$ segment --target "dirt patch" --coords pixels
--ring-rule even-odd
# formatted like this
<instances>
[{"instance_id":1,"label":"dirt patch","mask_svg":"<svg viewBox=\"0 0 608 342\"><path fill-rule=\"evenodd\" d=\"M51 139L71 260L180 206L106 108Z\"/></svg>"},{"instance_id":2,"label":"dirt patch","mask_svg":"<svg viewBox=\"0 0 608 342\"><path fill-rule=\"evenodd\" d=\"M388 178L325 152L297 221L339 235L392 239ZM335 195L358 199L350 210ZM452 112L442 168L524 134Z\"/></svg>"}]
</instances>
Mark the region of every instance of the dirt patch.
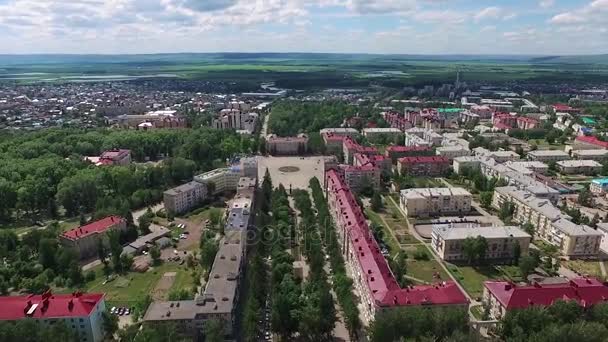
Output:
<instances>
[{"instance_id":1,"label":"dirt patch","mask_svg":"<svg viewBox=\"0 0 608 342\"><path fill-rule=\"evenodd\" d=\"M166 272L157 283L155 288L152 293L152 298L155 300L165 300L167 295L175 280L176 276L176 272Z\"/></svg>"}]
</instances>

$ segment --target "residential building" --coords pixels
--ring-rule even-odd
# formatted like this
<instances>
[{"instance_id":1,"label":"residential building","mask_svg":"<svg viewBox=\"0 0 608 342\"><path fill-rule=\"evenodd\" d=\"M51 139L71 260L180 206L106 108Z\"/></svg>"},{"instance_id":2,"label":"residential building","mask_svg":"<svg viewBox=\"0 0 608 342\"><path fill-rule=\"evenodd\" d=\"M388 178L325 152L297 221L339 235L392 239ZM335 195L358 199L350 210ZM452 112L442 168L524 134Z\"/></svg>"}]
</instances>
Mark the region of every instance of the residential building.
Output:
<instances>
[{"instance_id":1,"label":"residential building","mask_svg":"<svg viewBox=\"0 0 608 342\"><path fill-rule=\"evenodd\" d=\"M521 161L519 162L506 162L504 165L512 170L520 173L526 175L532 175L536 173L543 174L547 173L549 168L547 164L537 161Z\"/></svg>"},{"instance_id":2,"label":"residential building","mask_svg":"<svg viewBox=\"0 0 608 342\"><path fill-rule=\"evenodd\" d=\"M354 155L353 164L355 166L373 166L379 168L384 175L389 176L392 168L392 164L390 159L382 155L368 155L357 153Z\"/></svg>"},{"instance_id":3,"label":"residential building","mask_svg":"<svg viewBox=\"0 0 608 342\"><path fill-rule=\"evenodd\" d=\"M571 159L570 155L564 151L560 150L536 150L530 151L527 155L528 159L542 162L546 163L562 161Z\"/></svg>"},{"instance_id":4,"label":"residential building","mask_svg":"<svg viewBox=\"0 0 608 342\"><path fill-rule=\"evenodd\" d=\"M577 136L572 146L572 148L576 150L583 149L608 149L608 141L603 141L594 136L589 136L581 135Z\"/></svg>"},{"instance_id":5,"label":"residential building","mask_svg":"<svg viewBox=\"0 0 608 342\"><path fill-rule=\"evenodd\" d=\"M323 133L321 135L323 139L325 146L325 152L332 154L341 154L343 151L343 143L344 137L343 135L339 135L332 133Z\"/></svg>"},{"instance_id":6,"label":"residential building","mask_svg":"<svg viewBox=\"0 0 608 342\"><path fill-rule=\"evenodd\" d=\"M417 135L405 132L405 146L421 146L431 148L433 144L425 140Z\"/></svg>"},{"instance_id":7,"label":"residential building","mask_svg":"<svg viewBox=\"0 0 608 342\"><path fill-rule=\"evenodd\" d=\"M155 326L172 324L181 337L188 337L199 341L204 334L205 322L214 319L223 323L225 337L233 338L236 319L236 314L239 303L241 280L244 273L246 242L246 233L242 231L228 231L220 241L218 250L212 267L209 273L209 279L202 294L196 296L194 300L172 301L155 301L151 303L143 318L144 324Z\"/></svg>"},{"instance_id":8,"label":"residential building","mask_svg":"<svg viewBox=\"0 0 608 342\"><path fill-rule=\"evenodd\" d=\"M259 179L258 172L258 163L257 159L254 155L253 157L244 157L240 159L241 176L245 177Z\"/></svg>"},{"instance_id":9,"label":"residential building","mask_svg":"<svg viewBox=\"0 0 608 342\"><path fill-rule=\"evenodd\" d=\"M371 185L374 190L380 190L381 172L380 168L371 165L363 166L350 166L346 165L341 168L345 182L348 186L353 192L358 192L367 186Z\"/></svg>"},{"instance_id":10,"label":"residential building","mask_svg":"<svg viewBox=\"0 0 608 342\"><path fill-rule=\"evenodd\" d=\"M386 142L394 142L398 140L402 137L403 133L399 128L394 128L364 128L361 133L371 142L385 141Z\"/></svg>"},{"instance_id":11,"label":"residential building","mask_svg":"<svg viewBox=\"0 0 608 342\"><path fill-rule=\"evenodd\" d=\"M163 193L164 206L166 213L180 214L189 211L197 206L206 199L207 193L206 184L193 181L168 190Z\"/></svg>"},{"instance_id":12,"label":"residential building","mask_svg":"<svg viewBox=\"0 0 608 342\"><path fill-rule=\"evenodd\" d=\"M513 261L515 256L516 246L519 246L519 255L527 255L532 237L518 227L514 226L498 227L479 227L461 228L441 226L434 226L432 232L432 241L431 246L444 261L467 261L467 256L464 250L464 241L468 238L484 237L488 244L485 254L485 260Z\"/></svg>"},{"instance_id":13,"label":"residential building","mask_svg":"<svg viewBox=\"0 0 608 342\"><path fill-rule=\"evenodd\" d=\"M583 174L587 175L598 174L602 169L603 165L596 161L590 160L566 160L557 162L557 168L561 174Z\"/></svg>"},{"instance_id":14,"label":"residential building","mask_svg":"<svg viewBox=\"0 0 608 342\"><path fill-rule=\"evenodd\" d=\"M555 104L551 106L553 109L555 113L562 113L575 114L580 113L581 109L574 108L570 106L562 104Z\"/></svg>"},{"instance_id":15,"label":"residential building","mask_svg":"<svg viewBox=\"0 0 608 342\"><path fill-rule=\"evenodd\" d=\"M518 117L517 120L517 128L524 130L529 130L538 128L540 125L540 121L533 118L527 117Z\"/></svg>"},{"instance_id":16,"label":"residential building","mask_svg":"<svg viewBox=\"0 0 608 342\"><path fill-rule=\"evenodd\" d=\"M571 154L573 158L581 160L592 160L600 162L608 161L608 150L598 149L592 149L590 150L571 150Z\"/></svg>"},{"instance_id":17,"label":"residential building","mask_svg":"<svg viewBox=\"0 0 608 342\"><path fill-rule=\"evenodd\" d=\"M187 127L187 121L185 117L177 116L177 112L174 110L156 110L158 111L153 111L143 114L132 114L122 115L118 117L118 123L121 128L133 128L145 130L159 128L183 128ZM144 123L146 125L139 126Z\"/></svg>"},{"instance_id":18,"label":"residential building","mask_svg":"<svg viewBox=\"0 0 608 342\"><path fill-rule=\"evenodd\" d=\"M600 249L606 254L608 254L608 223L601 222L597 224L597 229L602 235L600 245Z\"/></svg>"},{"instance_id":19,"label":"residential building","mask_svg":"<svg viewBox=\"0 0 608 342\"><path fill-rule=\"evenodd\" d=\"M601 179L595 179L591 181L589 188L592 193L602 195L607 193L608 191L608 178L603 178Z\"/></svg>"},{"instance_id":20,"label":"residential building","mask_svg":"<svg viewBox=\"0 0 608 342\"><path fill-rule=\"evenodd\" d=\"M357 153L365 155L377 155L379 154L377 149L373 147L362 146L350 137L345 137L343 140L343 147L344 161L346 164L353 165L354 161L354 155Z\"/></svg>"},{"instance_id":21,"label":"residential building","mask_svg":"<svg viewBox=\"0 0 608 342\"><path fill-rule=\"evenodd\" d=\"M99 163L103 165L114 165L125 166L131 164L131 151L126 149L118 149L116 150L110 150L103 152L99 158Z\"/></svg>"},{"instance_id":22,"label":"residential building","mask_svg":"<svg viewBox=\"0 0 608 342\"><path fill-rule=\"evenodd\" d=\"M462 188L413 188L400 191L400 205L407 215L413 217L421 217L436 216L452 214L465 214L471 212L471 204L472 196L469 192Z\"/></svg>"},{"instance_id":23,"label":"residential building","mask_svg":"<svg viewBox=\"0 0 608 342\"><path fill-rule=\"evenodd\" d=\"M359 133L356 129L352 128L325 128L320 130L320 134L322 135L326 134L330 134L343 137L346 136L352 137L356 137Z\"/></svg>"},{"instance_id":24,"label":"residential building","mask_svg":"<svg viewBox=\"0 0 608 342\"><path fill-rule=\"evenodd\" d=\"M107 245L107 231L126 231L127 227L127 223L124 218L117 216L110 216L100 220L66 231L59 236L60 243L65 247L73 249L78 255L80 259L84 259L95 256L98 254L99 241Z\"/></svg>"},{"instance_id":25,"label":"residential building","mask_svg":"<svg viewBox=\"0 0 608 342\"><path fill-rule=\"evenodd\" d=\"M436 154L439 156L447 158L450 160L454 160L454 159L459 157L470 156L471 152L470 150L461 146L457 145L458 146L444 146L436 148Z\"/></svg>"},{"instance_id":26,"label":"residential building","mask_svg":"<svg viewBox=\"0 0 608 342\"><path fill-rule=\"evenodd\" d=\"M216 129L233 129L237 131L241 131L246 134L252 134L255 132L256 126L259 120L259 113L247 112L247 110L235 108L222 109L217 118L213 119L212 123L212 127Z\"/></svg>"},{"instance_id":27,"label":"residential building","mask_svg":"<svg viewBox=\"0 0 608 342\"><path fill-rule=\"evenodd\" d=\"M431 146L441 146L443 141L443 136L440 134L432 130L427 130L424 132L423 139L425 140L431 144Z\"/></svg>"},{"instance_id":28,"label":"residential building","mask_svg":"<svg viewBox=\"0 0 608 342\"><path fill-rule=\"evenodd\" d=\"M562 300L572 301L587 309L598 303L604 303L606 298L608 298L608 286L597 279L591 278L578 278L570 280L568 283L552 284L541 284L536 282L532 285L527 285L521 286L505 281L488 281L484 282L483 302L490 307L490 316L495 319L502 319L509 311L534 307L545 307L550 306L557 301Z\"/></svg>"},{"instance_id":29,"label":"residential building","mask_svg":"<svg viewBox=\"0 0 608 342\"><path fill-rule=\"evenodd\" d=\"M475 156L494 159L498 163L503 163L509 161L516 161L520 159L520 155L512 151L490 151L482 147L473 148L473 152Z\"/></svg>"},{"instance_id":30,"label":"residential building","mask_svg":"<svg viewBox=\"0 0 608 342\"><path fill-rule=\"evenodd\" d=\"M100 293L84 293L77 292L70 294L54 294L48 291L40 295L4 296L0 298L0 321L8 321L31 320L35 321L39 327L51 327L57 324L63 324L82 342L103 342L105 336L103 315L106 310L105 295Z\"/></svg>"},{"instance_id":31,"label":"residential building","mask_svg":"<svg viewBox=\"0 0 608 342\"><path fill-rule=\"evenodd\" d=\"M453 307L467 310L468 304L466 297L456 284L450 281L444 281L430 285L418 285L401 288L390 269L386 260L382 255L378 244L371 232L361 208L357 203L354 194L350 190L339 173L334 170L330 170L326 173L325 186L329 209L335 223L339 244L347 267L352 275L354 289L360 299L364 326L369 324L373 320L377 313L395 308L412 306L429 308L438 307Z\"/></svg>"},{"instance_id":32,"label":"residential building","mask_svg":"<svg viewBox=\"0 0 608 342\"><path fill-rule=\"evenodd\" d=\"M510 203L514 206L513 221L522 224L530 223L534 228L534 237L545 241L558 247L562 255L571 258L585 258L596 257L599 252L602 234L586 225L577 225L570 221L571 217L563 213L547 199L539 198L530 192L513 187L497 187L495 191L492 205L498 210L506 203Z\"/></svg>"},{"instance_id":33,"label":"residential building","mask_svg":"<svg viewBox=\"0 0 608 342\"><path fill-rule=\"evenodd\" d=\"M420 156L430 156L433 152L431 148L427 146L388 146L385 150L385 156L391 159L391 163L396 163L399 158L407 157Z\"/></svg>"},{"instance_id":34,"label":"residential building","mask_svg":"<svg viewBox=\"0 0 608 342\"><path fill-rule=\"evenodd\" d=\"M451 162L447 157L437 156L421 156L419 157L405 157L398 160L397 166L399 174L403 175L406 174L414 176L421 176L436 177L446 175L451 169Z\"/></svg>"},{"instance_id":35,"label":"residential building","mask_svg":"<svg viewBox=\"0 0 608 342\"><path fill-rule=\"evenodd\" d=\"M461 157L457 157L453 159L452 165L453 169L456 174L461 174L465 169L472 170L479 170L481 164L482 158L474 156L463 156Z\"/></svg>"},{"instance_id":36,"label":"residential building","mask_svg":"<svg viewBox=\"0 0 608 342\"><path fill-rule=\"evenodd\" d=\"M240 169L233 167L230 168L222 168L213 170L194 177L195 181L206 185L208 195L215 195L226 192L236 191L241 174Z\"/></svg>"},{"instance_id":37,"label":"residential building","mask_svg":"<svg viewBox=\"0 0 608 342\"><path fill-rule=\"evenodd\" d=\"M308 136L304 134L300 134L295 137L279 137L273 134L266 136L266 152L271 155L298 155L305 154L308 149Z\"/></svg>"}]
</instances>

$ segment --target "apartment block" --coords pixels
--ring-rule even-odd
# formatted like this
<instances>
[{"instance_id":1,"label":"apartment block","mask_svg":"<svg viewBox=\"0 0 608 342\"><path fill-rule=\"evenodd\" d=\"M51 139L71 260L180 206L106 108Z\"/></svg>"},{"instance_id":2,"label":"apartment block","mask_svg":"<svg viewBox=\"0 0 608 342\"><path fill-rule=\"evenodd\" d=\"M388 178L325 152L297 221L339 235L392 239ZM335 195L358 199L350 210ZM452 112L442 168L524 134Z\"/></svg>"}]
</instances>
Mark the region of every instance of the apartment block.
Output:
<instances>
[{"instance_id":1,"label":"apartment block","mask_svg":"<svg viewBox=\"0 0 608 342\"><path fill-rule=\"evenodd\" d=\"M229 168L224 168L216 169L193 177L195 181L206 185L208 195L216 195L222 193L237 190L238 182L241 176L241 169L234 167Z\"/></svg>"},{"instance_id":2,"label":"apartment block","mask_svg":"<svg viewBox=\"0 0 608 342\"><path fill-rule=\"evenodd\" d=\"M486 149L482 147L473 148L473 152L475 156L494 159L495 162L500 163L504 163L508 161L516 161L520 159L520 155L512 151L491 151Z\"/></svg>"},{"instance_id":3,"label":"apartment block","mask_svg":"<svg viewBox=\"0 0 608 342\"><path fill-rule=\"evenodd\" d=\"M343 147L344 161L346 164L353 165L354 163L354 155L358 153L361 154L370 156L373 155L379 155L378 150L374 147L363 146L358 143L353 139L349 137L345 137L343 140Z\"/></svg>"},{"instance_id":4,"label":"apartment block","mask_svg":"<svg viewBox=\"0 0 608 342\"><path fill-rule=\"evenodd\" d=\"M592 149L590 150L572 150L571 153L572 157L579 160L592 160L596 161L601 162L608 160L608 150L598 149Z\"/></svg>"},{"instance_id":5,"label":"apartment block","mask_svg":"<svg viewBox=\"0 0 608 342\"><path fill-rule=\"evenodd\" d=\"M163 193L164 207L166 211L175 214L180 214L188 211L197 206L206 199L207 193L206 184L193 181L168 190Z\"/></svg>"},{"instance_id":6,"label":"apartment block","mask_svg":"<svg viewBox=\"0 0 608 342\"><path fill-rule=\"evenodd\" d=\"M437 156L422 156L420 157L405 157L398 160L397 166L399 174L403 175L406 174L414 176L421 176L438 177L447 174L451 169L451 162L447 157Z\"/></svg>"},{"instance_id":7,"label":"apartment block","mask_svg":"<svg viewBox=\"0 0 608 342\"><path fill-rule=\"evenodd\" d=\"M422 156L431 156L433 152L431 148L427 146L388 146L385 150L385 156L391 159L392 164L396 163L399 158L407 157Z\"/></svg>"},{"instance_id":8,"label":"apartment block","mask_svg":"<svg viewBox=\"0 0 608 342\"><path fill-rule=\"evenodd\" d=\"M400 195L400 205L407 215L413 217L424 217L453 214L459 215L471 212L471 204L472 196L469 192L462 188L414 188L412 189L401 190Z\"/></svg>"},{"instance_id":9,"label":"apartment block","mask_svg":"<svg viewBox=\"0 0 608 342\"><path fill-rule=\"evenodd\" d=\"M445 226L434 226L432 233L432 241L431 246L443 260L450 261L466 261L467 257L464 251L464 241L469 237L474 238L481 236L485 238L488 243L488 247L485 254L485 260L512 261L517 244L519 246L521 255L527 255L532 237L518 227L514 226L498 227L480 227L460 228Z\"/></svg>"},{"instance_id":10,"label":"apartment block","mask_svg":"<svg viewBox=\"0 0 608 342\"><path fill-rule=\"evenodd\" d=\"M607 193L608 191L608 178L604 178L602 179L595 179L591 181L589 188L592 193L602 195Z\"/></svg>"},{"instance_id":11,"label":"apartment block","mask_svg":"<svg viewBox=\"0 0 608 342\"><path fill-rule=\"evenodd\" d=\"M444 146L436 148L436 155L447 158L450 160L454 160L454 159L459 157L470 156L471 152L470 150L461 146L457 145L458 146Z\"/></svg>"},{"instance_id":12,"label":"apartment block","mask_svg":"<svg viewBox=\"0 0 608 342\"><path fill-rule=\"evenodd\" d=\"M556 301L563 300L570 300L580 305L585 309L590 309L593 305L605 302L605 298L608 298L608 286L595 278L577 278L565 283L551 284L545 284L535 283L531 285L520 286L506 281L488 281L484 282L483 300L484 304L489 306L490 310L490 316L495 319L502 319L509 311L525 309L532 307L545 307L553 305Z\"/></svg>"},{"instance_id":13,"label":"apartment block","mask_svg":"<svg viewBox=\"0 0 608 342\"><path fill-rule=\"evenodd\" d=\"M424 307L430 309L437 307L454 307L468 310L468 300L456 284L450 281L445 281L435 284L410 286L406 288L401 288L390 269L386 260L382 255L378 244L370 230L365 217L353 194L339 173L334 170L330 170L326 173L325 186L329 210L335 223L339 244L347 267L352 275L354 289L359 297L361 304L363 323L366 327L373 320L377 313L400 307Z\"/></svg>"},{"instance_id":14,"label":"apartment block","mask_svg":"<svg viewBox=\"0 0 608 342\"><path fill-rule=\"evenodd\" d=\"M556 163L558 169L561 174L581 174L588 175L597 174L601 171L603 166L599 162L591 160L564 160Z\"/></svg>"},{"instance_id":15,"label":"apartment block","mask_svg":"<svg viewBox=\"0 0 608 342\"><path fill-rule=\"evenodd\" d=\"M558 247L562 255L571 258L583 258L596 257L599 252L602 234L586 225L577 225L571 222L571 217L563 213L547 199L539 198L529 192L513 187L500 187L495 189L493 201L493 206L498 209L505 203L512 203L514 207L513 221L522 224L531 223L535 229L535 238L541 239Z\"/></svg>"},{"instance_id":16,"label":"apartment block","mask_svg":"<svg viewBox=\"0 0 608 342\"><path fill-rule=\"evenodd\" d=\"M33 320L41 327L51 327L57 324L63 324L82 342L99 342L104 341L105 333L104 328L103 315L106 310L105 295L100 293L84 293L77 292L70 294L54 294L48 291L41 295L5 296L0 298L0 321Z\"/></svg>"},{"instance_id":17,"label":"apartment block","mask_svg":"<svg viewBox=\"0 0 608 342\"><path fill-rule=\"evenodd\" d=\"M560 150L536 150L528 152L527 157L531 160L538 161L546 163L553 162L557 162L571 159L570 155L564 151Z\"/></svg>"},{"instance_id":18,"label":"apartment block","mask_svg":"<svg viewBox=\"0 0 608 342\"><path fill-rule=\"evenodd\" d=\"M79 255L80 259L84 259L98 255L98 249L99 241L107 245L108 244L107 235L107 231L125 231L127 228L127 223L124 218L117 216L110 216L100 220L66 231L59 236L60 243L65 247L72 249Z\"/></svg>"},{"instance_id":19,"label":"apartment block","mask_svg":"<svg viewBox=\"0 0 608 342\"><path fill-rule=\"evenodd\" d=\"M343 173L345 182L353 192L358 192L362 190L365 186L371 185L375 191L380 189L381 175L381 169L374 166L368 165L366 166L345 166L341 168Z\"/></svg>"}]
</instances>

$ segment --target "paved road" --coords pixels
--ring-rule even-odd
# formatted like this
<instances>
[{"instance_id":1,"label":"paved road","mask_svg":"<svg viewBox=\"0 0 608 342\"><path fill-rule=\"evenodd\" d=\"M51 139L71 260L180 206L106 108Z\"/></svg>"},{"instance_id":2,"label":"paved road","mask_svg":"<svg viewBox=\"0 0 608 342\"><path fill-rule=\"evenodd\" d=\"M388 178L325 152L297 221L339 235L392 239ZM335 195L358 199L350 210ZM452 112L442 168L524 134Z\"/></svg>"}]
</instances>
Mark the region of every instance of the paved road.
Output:
<instances>
[{"instance_id":1,"label":"paved road","mask_svg":"<svg viewBox=\"0 0 608 342\"><path fill-rule=\"evenodd\" d=\"M264 121L260 134L260 136L264 138L268 133L268 127L271 111L269 111L266 115Z\"/></svg>"}]
</instances>

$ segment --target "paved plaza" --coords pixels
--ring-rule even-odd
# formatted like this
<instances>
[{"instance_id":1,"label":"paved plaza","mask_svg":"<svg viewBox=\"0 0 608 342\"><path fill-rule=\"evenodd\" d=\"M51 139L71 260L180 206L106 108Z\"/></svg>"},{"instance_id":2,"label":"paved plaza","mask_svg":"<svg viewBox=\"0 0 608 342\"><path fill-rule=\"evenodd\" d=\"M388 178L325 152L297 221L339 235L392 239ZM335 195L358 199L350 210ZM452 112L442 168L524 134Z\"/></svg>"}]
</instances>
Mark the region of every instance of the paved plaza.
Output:
<instances>
[{"instance_id":1,"label":"paved plaza","mask_svg":"<svg viewBox=\"0 0 608 342\"><path fill-rule=\"evenodd\" d=\"M317 177L322 184L324 173L324 157L320 156L308 157L277 157L269 156L267 157L259 157L258 162L258 172L261 182L267 168L268 169L274 186L277 187L281 184L289 191L290 186L294 189L307 189L311 178Z\"/></svg>"}]
</instances>

